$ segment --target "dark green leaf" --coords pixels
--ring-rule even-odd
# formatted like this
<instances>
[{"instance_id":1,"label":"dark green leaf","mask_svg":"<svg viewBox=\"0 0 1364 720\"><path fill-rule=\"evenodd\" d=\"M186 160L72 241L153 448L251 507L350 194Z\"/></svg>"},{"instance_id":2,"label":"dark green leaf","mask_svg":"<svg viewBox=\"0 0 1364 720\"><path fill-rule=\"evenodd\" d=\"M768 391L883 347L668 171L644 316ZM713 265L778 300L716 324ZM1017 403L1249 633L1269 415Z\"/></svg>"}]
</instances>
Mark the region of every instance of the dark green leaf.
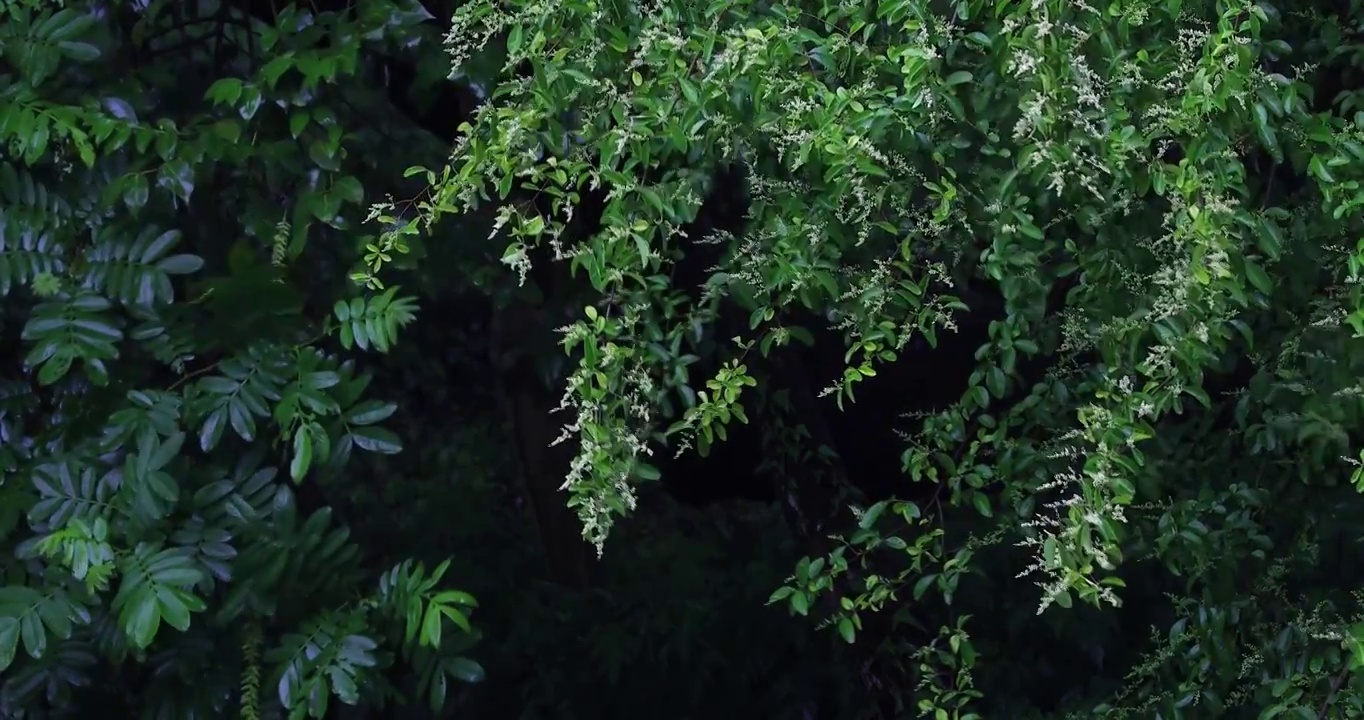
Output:
<instances>
[{"instance_id":1,"label":"dark green leaf","mask_svg":"<svg viewBox=\"0 0 1364 720\"><path fill-rule=\"evenodd\" d=\"M478 683L483 681L485 674L483 667L478 663L470 659L462 657L448 658L442 663L448 675L467 683Z\"/></svg>"},{"instance_id":2,"label":"dark green leaf","mask_svg":"<svg viewBox=\"0 0 1364 720\"><path fill-rule=\"evenodd\" d=\"M374 424L383 421L392 415L397 409L397 403L367 400L358 404L346 413L345 420L348 424L361 426Z\"/></svg>"},{"instance_id":3,"label":"dark green leaf","mask_svg":"<svg viewBox=\"0 0 1364 720\"><path fill-rule=\"evenodd\" d=\"M11 665L15 657L20 636L20 625L17 618L4 616L0 616L0 671L4 670Z\"/></svg>"},{"instance_id":4,"label":"dark green leaf","mask_svg":"<svg viewBox=\"0 0 1364 720\"><path fill-rule=\"evenodd\" d=\"M64 56L78 62L90 62L99 58L101 54L99 49L91 44L75 41L63 41L58 43L58 46Z\"/></svg>"},{"instance_id":5,"label":"dark green leaf","mask_svg":"<svg viewBox=\"0 0 1364 720\"><path fill-rule=\"evenodd\" d=\"M178 254L163 259L156 265L161 271L171 275L181 275L195 273L204 266L203 259L196 255L188 254Z\"/></svg>"},{"instance_id":6,"label":"dark green leaf","mask_svg":"<svg viewBox=\"0 0 1364 720\"><path fill-rule=\"evenodd\" d=\"M852 620L848 617L843 617L839 619L837 626L839 633L844 641L851 644L855 641L856 633Z\"/></svg>"},{"instance_id":7,"label":"dark green leaf","mask_svg":"<svg viewBox=\"0 0 1364 720\"><path fill-rule=\"evenodd\" d=\"M364 193L363 188L360 183L355 177L349 176L342 176L335 181L333 185L333 190L343 199L347 202L354 204L358 204L363 201Z\"/></svg>"},{"instance_id":8,"label":"dark green leaf","mask_svg":"<svg viewBox=\"0 0 1364 720\"><path fill-rule=\"evenodd\" d=\"M1262 145L1278 160L1282 160L1282 151L1278 143L1276 133L1271 123L1266 107L1260 103L1254 103L1253 108L1253 114L1257 134Z\"/></svg>"},{"instance_id":9,"label":"dark green leaf","mask_svg":"<svg viewBox=\"0 0 1364 720\"><path fill-rule=\"evenodd\" d=\"M101 100L101 104L111 116L124 121L132 123L137 123L137 118L136 113L130 103L123 99L118 97L106 97Z\"/></svg>"},{"instance_id":10,"label":"dark green leaf","mask_svg":"<svg viewBox=\"0 0 1364 720\"><path fill-rule=\"evenodd\" d=\"M375 426L351 426L349 432L357 446L366 451L384 454L395 454L401 451L402 447L401 442L395 434L385 429Z\"/></svg>"},{"instance_id":11,"label":"dark green leaf","mask_svg":"<svg viewBox=\"0 0 1364 720\"><path fill-rule=\"evenodd\" d=\"M20 633L27 654L33 658L40 658L45 654L47 647L47 638L46 631L41 622L40 618L36 612L28 612L19 618Z\"/></svg>"},{"instance_id":12,"label":"dark green leaf","mask_svg":"<svg viewBox=\"0 0 1364 720\"><path fill-rule=\"evenodd\" d=\"M158 186L168 190L178 198L185 201L189 201L194 189L194 170L189 164L183 161L176 160L164 164L158 173Z\"/></svg>"},{"instance_id":13,"label":"dark green leaf","mask_svg":"<svg viewBox=\"0 0 1364 720\"><path fill-rule=\"evenodd\" d=\"M145 648L149 646L157 633L161 620L155 598L145 593L140 593L124 608L121 618L124 631L136 647Z\"/></svg>"}]
</instances>

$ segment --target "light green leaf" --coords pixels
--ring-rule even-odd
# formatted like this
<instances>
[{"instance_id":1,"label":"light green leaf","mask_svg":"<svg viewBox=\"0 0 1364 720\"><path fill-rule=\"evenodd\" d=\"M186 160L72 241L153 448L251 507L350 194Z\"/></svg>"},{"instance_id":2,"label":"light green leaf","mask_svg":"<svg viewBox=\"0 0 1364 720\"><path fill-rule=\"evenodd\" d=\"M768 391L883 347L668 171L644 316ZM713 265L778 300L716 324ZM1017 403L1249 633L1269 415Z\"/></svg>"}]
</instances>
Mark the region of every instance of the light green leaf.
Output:
<instances>
[{"instance_id":1,"label":"light green leaf","mask_svg":"<svg viewBox=\"0 0 1364 720\"><path fill-rule=\"evenodd\" d=\"M156 587L155 592L156 601L161 615L165 622L180 631L187 631L191 621L190 608L179 598L179 592L172 588L164 585Z\"/></svg>"},{"instance_id":2,"label":"light green leaf","mask_svg":"<svg viewBox=\"0 0 1364 720\"><path fill-rule=\"evenodd\" d=\"M458 627L466 633L472 631L472 627L467 617L461 610L449 605L445 605L435 606L433 602L433 607L439 607L441 614L448 618Z\"/></svg>"},{"instance_id":3,"label":"light green leaf","mask_svg":"<svg viewBox=\"0 0 1364 720\"><path fill-rule=\"evenodd\" d=\"M425 646L432 647L439 647L442 637L442 621L443 615L440 607L433 604L427 608L421 630L420 643Z\"/></svg>"},{"instance_id":4,"label":"light green leaf","mask_svg":"<svg viewBox=\"0 0 1364 720\"><path fill-rule=\"evenodd\" d=\"M293 441L293 455L290 465L291 478L296 482L300 481L306 476L312 460L312 443L309 436L308 425L304 424L298 427L295 431Z\"/></svg>"},{"instance_id":5,"label":"light green leaf","mask_svg":"<svg viewBox=\"0 0 1364 720\"><path fill-rule=\"evenodd\" d=\"M225 104L232 105L236 103L242 94L243 83L240 79L228 77L215 81L208 89L205 94L205 98L216 104Z\"/></svg>"},{"instance_id":6,"label":"light green leaf","mask_svg":"<svg viewBox=\"0 0 1364 720\"><path fill-rule=\"evenodd\" d=\"M298 138L306 128L310 119L310 114L305 110L297 110L290 117L289 125L290 133L293 138Z\"/></svg>"},{"instance_id":7,"label":"light green leaf","mask_svg":"<svg viewBox=\"0 0 1364 720\"><path fill-rule=\"evenodd\" d=\"M470 607L477 607L478 603L476 599L468 593L456 590L445 590L432 597L431 602L436 604L443 605L455 604Z\"/></svg>"}]
</instances>

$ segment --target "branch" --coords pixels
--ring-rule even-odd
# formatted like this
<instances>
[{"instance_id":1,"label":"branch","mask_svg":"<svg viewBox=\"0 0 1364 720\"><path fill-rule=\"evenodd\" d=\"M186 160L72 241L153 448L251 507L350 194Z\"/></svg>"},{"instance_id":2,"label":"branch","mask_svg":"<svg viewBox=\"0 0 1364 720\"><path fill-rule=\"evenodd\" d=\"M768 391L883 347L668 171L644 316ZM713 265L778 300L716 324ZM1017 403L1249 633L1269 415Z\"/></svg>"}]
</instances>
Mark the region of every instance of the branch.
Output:
<instances>
[{"instance_id":1,"label":"branch","mask_svg":"<svg viewBox=\"0 0 1364 720\"><path fill-rule=\"evenodd\" d=\"M1317 716L1318 720L1326 720L1333 701L1340 689L1348 678L1350 673L1350 668L1348 664L1335 677L1330 687L1326 698L1321 705Z\"/></svg>"}]
</instances>

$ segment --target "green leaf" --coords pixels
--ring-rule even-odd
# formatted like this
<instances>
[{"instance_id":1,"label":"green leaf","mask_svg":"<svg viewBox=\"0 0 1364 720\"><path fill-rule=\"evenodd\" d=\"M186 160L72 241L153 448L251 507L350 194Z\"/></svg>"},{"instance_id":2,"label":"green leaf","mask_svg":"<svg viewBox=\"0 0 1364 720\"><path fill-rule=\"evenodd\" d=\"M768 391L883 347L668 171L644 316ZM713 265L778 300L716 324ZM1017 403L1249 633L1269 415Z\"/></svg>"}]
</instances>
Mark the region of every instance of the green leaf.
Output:
<instances>
[{"instance_id":1,"label":"green leaf","mask_svg":"<svg viewBox=\"0 0 1364 720\"><path fill-rule=\"evenodd\" d=\"M65 376L70 371L73 360L70 351L60 351L42 365L38 373L37 378L40 385L46 387L55 383Z\"/></svg>"},{"instance_id":2,"label":"green leaf","mask_svg":"<svg viewBox=\"0 0 1364 720\"><path fill-rule=\"evenodd\" d=\"M972 73L964 70L959 70L948 75L944 81L947 86L954 86L970 82L973 78Z\"/></svg>"},{"instance_id":3,"label":"green leaf","mask_svg":"<svg viewBox=\"0 0 1364 720\"><path fill-rule=\"evenodd\" d=\"M339 163L336 161L334 149L322 140L318 139L310 143L308 147L308 155L314 164L323 169L329 171L335 171L339 169Z\"/></svg>"},{"instance_id":4,"label":"green leaf","mask_svg":"<svg viewBox=\"0 0 1364 720\"><path fill-rule=\"evenodd\" d=\"M1309 172L1319 180L1321 184L1330 185L1335 184L1336 180L1334 176L1329 170L1325 162L1322 161L1321 156L1314 155L1310 159L1308 165Z\"/></svg>"},{"instance_id":5,"label":"green leaf","mask_svg":"<svg viewBox=\"0 0 1364 720\"><path fill-rule=\"evenodd\" d=\"M167 586L157 586L155 592L158 611L167 624L183 632L189 629L191 619L190 608L179 598L179 591Z\"/></svg>"},{"instance_id":6,"label":"green leaf","mask_svg":"<svg viewBox=\"0 0 1364 720\"><path fill-rule=\"evenodd\" d=\"M242 95L240 103L238 106L238 113L242 120L251 120L261 106L263 98L258 88L252 85L245 85L242 90Z\"/></svg>"},{"instance_id":7,"label":"green leaf","mask_svg":"<svg viewBox=\"0 0 1364 720\"><path fill-rule=\"evenodd\" d=\"M485 672L482 666L475 661L464 657L456 657L445 660L442 664L446 672L453 677L467 683L478 683L483 681L485 677Z\"/></svg>"},{"instance_id":8,"label":"green leaf","mask_svg":"<svg viewBox=\"0 0 1364 720\"><path fill-rule=\"evenodd\" d=\"M291 136L296 139L301 135L306 128L311 118L309 113L305 110L295 111L290 117L289 126Z\"/></svg>"},{"instance_id":9,"label":"green leaf","mask_svg":"<svg viewBox=\"0 0 1364 720\"><path fill-rule=\"evenodd\" d=\"M75 41L60 41L58 47L64 56L78 62L90 62L99 58L101 54L100 50L96 47L88 43Z\"/></svg>"},{"instance_id":10,"label":"green leaf","mask_svg":"<svg viewBox=\"0 0 1364 720\"><path fill-rule=\"evenodd\" d=\"M392 415L397 410L397 404L392 402L383 402L375 400L366 400L358 404L347 412L344 419L348 424L361 426L374 424L383 421Z\"/></svg>"},{"instance_id":11,"label":"green leaf","mask_svg":"<svg viewBox=\"0 0 1364 720\"><path fill-rule=\"evenodd\" d=\"M687 102L694 105L699 103L699 94L695 84L685 78L680 78L678 81L680 90Z\"/></svg>"},{"instance_id":12,"label":"green leaf","mask_svg":"<svg viewBox=\"0 0 1364 720\"><path fill-rule=\"evenodd\" d=\"M231 119L223 119L215 123L213 127L214 134L228 143L235 143L240 139L242 132L242 128L240 123Z\"/></svg>"},{"instance_id":13,"label":"green leaf","mask_svg":"<svg viewBox=\"0 0 1364 720\"><path fill-rule=\"evenodd\" d=\"M149 263L157 260L173 247L178 244L182 237L181 233L175 229L160 234L150 241L140 255L139 261L143 263Z\"/></svg>"},{"instance_id":14,"label":"green leaf","mask_svg":"<svg viewBox=\"0 0 1364 720\"><path fill-rule=\"evenodd\" d=\"M923 576L915 583L912 593L915 600L921 599L927 591L934 583L937 579L938 575L936 573Z\"/></svg>"},{"instance_id":15,"label":"green leaf","mask_svg":"<svg viewBox=\"0 0 1364 720\"><path fill-rule=\"evenodd\" d=\"M149 185L145 175L139 173L129 176L123 194L123 201L130 210L137 210L146 205L149 197Z\"/></svg>"},{"instance_id":16,"label":"green leaf","mask_svg":"<svg viewBox=\"0 0 1364 720\"><path fill-rule=\"evenodd\" d=\"M312 460L312 444L308 430L308 425L300 425L295 431L293 441L293 455L290 465L291 478L296 482L301 481L306 475Z\"/></svg>"},{"instance_id":17,"label":"green leaf","mask_svg":"<svg viewBox=\"0 0 1364 720\"><path fill-rule=\"evenodd\" d=\"M29 612L20 617L20 632L27 654L31 657L37 659L43 656L47 648L47 640L46 631L37 612Z\"/></svg>"},{"instance_id":18,"label":"green leaf","mask_svg":"<svg viewBox=\"0 0 1364 720\"><path fill-rule=\"evenodd\" d=\"M433 675L428 693L428 700L429 706L433 713L439 713L444 706L448 687L448 681L445 672L438 672Z\"/></svg>"},{"instance_id":19,"label":"green leaf","mask_svg":"<svg viewBox=\"0 0 1364 720\"><path fill-rule=\"evenodd\" d=\"M441 614L449 619L462 630L467 633L472 631L472 627L464 613L457 608L448 605L432 606L439 607Z\"/></svg>"},{"instance_id":20,"label":"green leaf","mask_svg":"<svg viewBox=\"0 0 1364 720\"><path fill-rule=\"evenodd\" d=\"M218 79L209 87L205 94L205 98L216 104L223 104L234 105L242 95L243 83L239 78L229 78Z\"/></svg>"},{"instance_id":21,"label":"green leaf","mask_svg":"<svg viewBox=\"0 0 1364 720\"><path fill-rule=\"evenodd\" d=\"M161 617L154 597L140 593L136 600L126 607L121 615L122 625L125 633L137 648L147 648L154 639L161 621Z\"/></svg>"},{"instance_id":22,"label":"green leaf","mask_svg":"<svg viewBox=\"0 0 1364 720\"><path fill-rule=\"evenodd\" d=\"M431 602L442 605L460 605L470 607L477 607L478 603L476 599L468 593L456 590L447 590L439 593L432 598Z\"/></svg>"},{"instance_id":23,"label":"green leaf","mask_svg":"<svg viewBox=\"0 0 1364 720\"><path fill-rule=\"evenodd\" d=\"M358 204L363 201L364 193L363 188L360 183L355 177L349 176L343 176L334 181L333 188L338 195L344 200L353 204Z\"/></svg>"},{"instance_id":24,"label":"green leaf","mask_svg":"<svg viewBox=\"0 0 1364 720\"><path fill-rule=\"evenodd\" d=\"M180 275L191 274L201 269L204 264L203 259L197 255L187 254L179 254L165 258L156 264L158 269L170 275Z\"/></svg>"},{"instance_id":25,"label":"green leaf","mask_svg":"<svg viewBox=\"0 0 1364 720\"><path fill-rule=\"evenodd\" d=\"M1272 295L1274 288L1273 282L1265 271L1256 262L1249 258L1245 258L1244 263L1247 278L1254 287L1261 292L1267 295Z\"/></svg>"},{"instance_id":26,"label":"green leaf","mask_svg":"<svg viewBox=\"0 0 1364 720\"><path fill-rule=\"evenodd\" d=\"M1275 222L1262 216L1258 220L1261 232L1258 236L1259 244L1269 258L1275 259L1279 257L1283 243L1283 232Z\"/></svg>"},{"instance_id":27,"label":"green leaf","mask_svg":"<svg viewBox=\"0 0 1364 720\"><path fill-rule=\"evenodd\" d=\"M985 388L978 386L974 386L969 389L966 394L966 399L973 403L978 407L983 409L989 406L989 396Z\"/></svg>"},{"instance_id":28,"label":"green leaf","mask_svg":"<svg viewBox=\"0 0 1364 720\"><path fill-rule=\"evenodd\" d=\"M0 616L0 671L4 670L11 665L15 657L20 636L19 622L17 618L5 616Z\"/></svg>"},{"instance_id":29,"label":"green leaf","mask_svg":"<svg viewBox=\"0 0 1364 720\"><path fill-rule=\"evenodd\" d=\"M1253 115L1257 135L1262 145L1269 151L1276 161L1283 161L1282 151L1278 143L1276 133L1271 124L1267 108L1262 103L1255 103L1253 107Z\"/></svg>"},{"instance_id":30,"label":"green leaf","mask_svg":"<svg viewBox=\"0 0 1364 720\"><path fill-rule=\"evenodd\" d=\"M24 149L24 159L27 164L32 165L37 164L38 160L43 157L47 150L50 133L49 126L43 122L35 126L28 135L26 147Z\"/></svg>"},{"instance_id":31,"label":"green leaf","mask_svg":"<svg viewBox=\"0 0 1364 720\"><path fill-rule=\"evenodd\" d=\"M992 366L986 374L986 378L987 384L990 394L997 398L1003 398L1005 394L1006 384L1006 379L1002 370L997 366Z\"/></svg>"},{"instance_id":32,"label":"green leaf","mask_svg":"<svg viewBox=\"0 0 1364 720\"><path fill-rule=\"evenodd\" d=\"M772 593L767 602L769 605L777 603L785 600L793 594L794 590L792 587L786 586L782 586Z\"/></svg>"},{"instance_id":33,"label":"green leaf","mask_svg":"<svg viewBox=\"0 0 1364 720\"><path fill-rule=\"evenodd\" d=\"M851 618L845 616L839 619L837 626L840 635L844 641L850 644L854 642L856 637L856 632Z\"/></svg>"},{"instance_id":34,"label":"green leaf","mask_svg":"<svg viewBox=\"0 0 1364 720\"><path fill-rule=\"evenodd\" d=\"M439 647L441 642L443 614L439 606L432 604L427 607L420 635L420 644L429 647Z\"/></svg>"},{"instance_id":35,"label":"green leaf","mask_svg":"<svg viewBox=\"0 0 1364 720\"><path fill-rule=\"evenodd\" d=\"M110 115L120 120L132 123L137 123L137 116L135 110L129 102L119 97L106 97L101 100L101 105L108 111Z\"/></svg>"},{"instance_id":36,"label":"green leaf","mask_svg":"<svg viewBox=\"0 0 1364 720\"><path fill-rule=\"evenodd\" d=\"M158 173L158 186L166 189L183 201L189 201L194 189L194 170L188 163L180 160L174 160L163 165Z\"/></svg>"},{"instance_id":37,"label":"green leaf","mask_svg":"<svg viewBox=\"0 0 1364 720\"><path fill-rule=\"evenodd\" d=\"M992 517L993 513L988 496L980 492L974 492L972 495L972 502L977 511L984 517Z\"/></svg>"},{"instance_id":38,"label":"green leaf","mask_svg":"<svg viewBox=\"0 0 1364 720\"><path fill-rule=\"evenodd\" d=\"M351 426L349 429L356 445L366 451L384 454L395 454L401 452L402 446L400 439L392 432L376 426Z\"/></svg>"}]
</instances>

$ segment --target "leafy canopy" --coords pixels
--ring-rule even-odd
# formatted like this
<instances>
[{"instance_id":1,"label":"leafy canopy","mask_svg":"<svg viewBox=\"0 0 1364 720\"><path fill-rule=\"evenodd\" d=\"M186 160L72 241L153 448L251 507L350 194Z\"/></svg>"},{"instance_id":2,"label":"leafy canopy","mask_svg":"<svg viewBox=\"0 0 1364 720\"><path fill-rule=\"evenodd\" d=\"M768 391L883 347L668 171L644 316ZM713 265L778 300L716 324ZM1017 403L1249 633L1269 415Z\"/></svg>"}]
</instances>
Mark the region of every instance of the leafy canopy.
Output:
<instances>
[{"instance_id":1,"label":"leafy canopy","mask_svg":"<svg viewBox=\"0 0 1364 720\"><path fill-rule=\"evenodd\" d=\"M474 597L445 586L448 561L432 569L412 560L375 569L327 504L309 500L304 486L345 477L354 452L393 454L403 449L399 437L384 426L397 407L366 392L371 379L355 359L389 350L416 313L412 297L344 284L347 255L309 252L309 246L363 220L363 175L374 166L344 159L372 142L339 124L339 84L356 75L358 51L417 31L397 7L371 3L366 14L302 16L295 7L266 22L230 4L6 2L0 33L0 322L5 352L0 364L0 672L0 715L31 718L117 703L148 717L324 716L331 701L376 703L398 692L378 682L397 666L411 681L400 691L443 706L448 680L478 680L482 668L461 655L478 637L468 618ZM344 281L309 285L289 270L309 261ZM128 662L156 668L154 682L116 680ZM319 28L350 33L351 41L318 49Z\"/></svg>"},{"instance_id":2,"label":"leafy canopy","mask_svg":"<svg viewBox=\"0 0 1364 720\"><path fill-rule=\"evenodd\" d=\"M561 338L575 368L564 383L568 435L577 441L566 497L599 550L666 462L648 458L662 444L709 450L759 406L764 449L798 458L814 450L809 415L778 413L773 367L801 341L844 358L846 369L823 383L837 408L865 401L879 381L992 310L956 402L911 425L894 496L854 505L770 597L877 657L890 716L1289 717L1363 716L1364 621L1352 548L1359 536L1360 354L1364 121L1359 0L1301 8L1244 0L941 2L468 2L446 19L404 2L365 0L337 10L227 2L106 4L8 2L0 26L0 334L0 543L0 710L33 715L100 706L105 692L145 716L325 716L330 704L420 700L443 708L449 680L478 681L471 595L445 586L450 563L365 556L328 490L364 484L364 456L399 453L395 402L372 396L366 362L401 343L422 302L402 289L447 223L490 215L505 275L526 282L548 263L568 266L592 289L546 299L582 311ZM447 149L403 126L391 83L394 57L414 58L429 90L447 70L486 97ZM686 238L727 167L745 174L748 216L742 227ZM496 285L473 240L427 284ZM707 257L704 291L675 282L675 269ZM1052 703L1035 701L1036 685L1067 683ZM602 199L599 228L571 223Z\"/></svg>"},{"instance_id":3,"label":"leafy canopy","mask_svg":"<svg viewBox=\"0 0 1364 720\"><path fill-rule=\"evenodd\" d=\"M501 81L463 132L418 216L393 234L496 202L505 263L526 279L535 263L562 262L585 277L599 297L564 334L563 345L580 363L567 382L568 429L580 446L566 483L589 540L601 547L617 518L633 509L651 443L670 433L722 441L743 389L757 384L739 360L789 343L798 307L835 320L849 364L830 389L842 401L900 360L916 334L933 343L989 292L1003 301L958 402L924 421L904 448L907 481L940 485L931 509L902 498L864 508L827 557L807 557L773 599L804 615L818 596L851 587L824 620L853 641L864 617L905 591L960 605L983 553L1020 544L1030 557L991 569L993 588L1015 573L1036 577L1038 613L1075 601L1118 607L1128 579L1151 574L1133 560L1155 560L1166 585L1178 586L1175 628L1127 690L1095 711L1184 715L1196 704L1217 716L1235 706L1312 717L1318 702L1344 702L1361 651L1354 581L1322 587L1308 578L1318 549L1358 497L1339 493L1358 432L1361 224L1364 123L1358 79L1359 2L1298 9L1247 0L1134 2L668 2L471 2L457 10L447 40L456 63L505 52ZM699 213L715 167L743 166L752 200L743 232L717 238L723 253L700 298L671 282L672 268L702 247L679 231ZM972 667L983 663L963 615L915 652L925 663L915 711L939 717L975 717ZM697 326L718 325L724 307L736 307L750 322L716 376L693 389L686 374ZM593 191L606 194L600 228L585 238L570 233L572 211ZM1025 379L1020 367L1037 358L1054 364L1042 382ZM1168 666L1177 668L1178 687L1156 686ZM515 202L524 192L549 202Z\"/></svg>"}]
</instances>

